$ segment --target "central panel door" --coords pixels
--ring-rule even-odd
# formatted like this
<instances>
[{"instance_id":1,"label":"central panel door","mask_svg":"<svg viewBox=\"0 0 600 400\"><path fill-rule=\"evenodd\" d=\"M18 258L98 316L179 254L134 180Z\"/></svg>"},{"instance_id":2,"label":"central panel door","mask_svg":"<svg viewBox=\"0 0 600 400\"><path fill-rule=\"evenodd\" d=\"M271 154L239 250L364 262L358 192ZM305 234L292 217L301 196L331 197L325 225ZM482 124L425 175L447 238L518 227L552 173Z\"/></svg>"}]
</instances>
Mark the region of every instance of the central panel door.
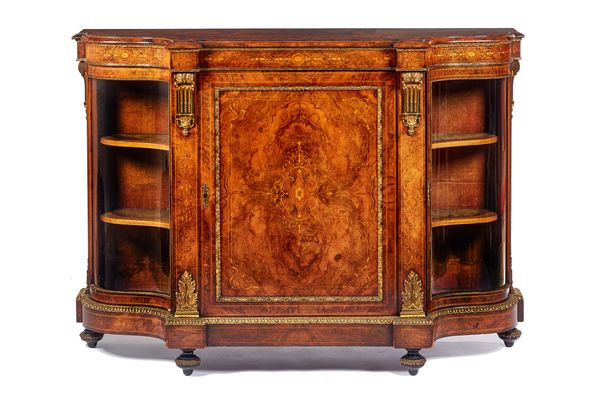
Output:
<instances>
[{"instance_id":1,"label":"central panel door","mask_svg":"<svg viewBox=\"0 0 600 400\"><path fill-rule=\"evenodd\" d=\"M394 74L376 72L360 73L353 72L319 73L279 72L255 73L208 73L201 76L202 139L201 143L202 185L207 201L202 206L202 264L201 315L392 315L396 313L396 197L395 179L396 171Z\"/></svg>"}]
</instances>

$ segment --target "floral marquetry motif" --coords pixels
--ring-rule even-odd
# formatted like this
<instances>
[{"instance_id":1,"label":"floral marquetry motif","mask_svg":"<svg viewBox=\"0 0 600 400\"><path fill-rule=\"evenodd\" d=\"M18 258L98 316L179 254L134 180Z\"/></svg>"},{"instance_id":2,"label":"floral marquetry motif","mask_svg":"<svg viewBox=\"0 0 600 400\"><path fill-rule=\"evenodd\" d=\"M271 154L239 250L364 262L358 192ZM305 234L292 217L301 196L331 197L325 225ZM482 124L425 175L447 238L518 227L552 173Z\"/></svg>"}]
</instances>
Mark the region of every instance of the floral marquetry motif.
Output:
<instances>
[{"instance_id":1,"label":"floral marquetry motif","mask_svg":"<svg viewBox=\"0 0 600 400\"><path fill-rule=\"evenodd\" d=\"M391 68L395 59L393 52L386 49L374 48L334 48L321 49L309 48L248 48L226 49L206 49L201 52L201 64L206 68L232 67L241 68L255 67L285 69L332 68L353 68L360 69Z\"/></svg>"},{"instance_id":2,"label":"floral marquetry motif","mask_svg":"<svg viewBox=\"0 0 600 400\"><path fill-rule=\"evenodd\" d=\"M463 44L443 45L433 47L428 50L429 54L429 61L433 64L437 65L448 64L471 63L486 63L507 62L511 61L511 50L510 43L501 43L503 44L493 43Z\"/></svg>"},{"instance_id":3,"label":"floral marquetry motif","mask_svg":"<svg viewBox=\"0 0 600 400\"><path fill-rule=\"evenodd\" d=\"M298 142L297 149L287 158L283 164L284 173L275 183L269 194L273 201L273 205L281 209L285 225L291 229L301 230L303 222L313 217L313 209L319 205L319 195L330 196L333 192L318 193L325 190L317 179L312 173L310 160L308 156L302 148L302 143Z\"/></svg>"},{"instance_id":4,"label":"floral marquetry motif","mask_svg":"<svg viewBox=\"0 0 600 400\"><path fill-rule=\"evenodd\" d=\"M167 50L161 47L143 46L130 45L126 46L120 46L100 44L89 44L86 48L86 57L88 62L108 65L115 64L122 64L140 66L169 67L169 54Z\"/></svg>"}]
</instances>

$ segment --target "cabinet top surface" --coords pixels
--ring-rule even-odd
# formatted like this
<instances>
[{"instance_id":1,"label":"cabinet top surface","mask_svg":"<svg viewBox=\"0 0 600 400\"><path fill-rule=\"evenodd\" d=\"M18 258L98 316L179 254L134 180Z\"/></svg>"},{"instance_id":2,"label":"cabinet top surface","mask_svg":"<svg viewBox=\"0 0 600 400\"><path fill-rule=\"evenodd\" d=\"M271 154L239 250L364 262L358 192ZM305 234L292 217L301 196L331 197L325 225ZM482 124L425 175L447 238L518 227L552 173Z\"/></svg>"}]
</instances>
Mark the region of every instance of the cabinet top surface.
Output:
<instances>
[{"instance_id":1,"label":"cabinet top surface","mask_svg":"<svg viewBox=\"0 0 600 400\"><path fill-rule=\"evenodd\" d=\"M223 45L273 43L296 43L300 45L308 45L321 42L338 44L391 46L396 43L405 42L428 44L463 41L480 41L518 39L524 36L513 28L468 28L466 29L156 29L84 29L72 38L78 40L91 41L153 43L167 44L181 42L200 42L206 45L216 44Z\"/></svg>"}]
</instances>

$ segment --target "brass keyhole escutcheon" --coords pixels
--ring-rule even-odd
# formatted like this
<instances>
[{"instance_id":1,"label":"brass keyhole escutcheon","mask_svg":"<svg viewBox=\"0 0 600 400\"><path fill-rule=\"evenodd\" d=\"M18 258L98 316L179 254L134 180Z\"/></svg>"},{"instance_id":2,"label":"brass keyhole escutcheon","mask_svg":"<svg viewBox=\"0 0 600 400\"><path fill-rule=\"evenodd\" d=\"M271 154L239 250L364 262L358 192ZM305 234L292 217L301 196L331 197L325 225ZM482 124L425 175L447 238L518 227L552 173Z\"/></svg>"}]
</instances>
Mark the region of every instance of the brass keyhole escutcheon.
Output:
<instances>
[{"instance_id":1,"label":"brass keyhole escutcheon","mask_svg":"<svg viewBox=\"0 0 600 400\"><path fill-rule=\"evenodd\" d=\"M203 207L206 209L208 207L209 199L209 188L207 183L204 183L202 186L203 205Z\"/></svg>"}]
</instances>

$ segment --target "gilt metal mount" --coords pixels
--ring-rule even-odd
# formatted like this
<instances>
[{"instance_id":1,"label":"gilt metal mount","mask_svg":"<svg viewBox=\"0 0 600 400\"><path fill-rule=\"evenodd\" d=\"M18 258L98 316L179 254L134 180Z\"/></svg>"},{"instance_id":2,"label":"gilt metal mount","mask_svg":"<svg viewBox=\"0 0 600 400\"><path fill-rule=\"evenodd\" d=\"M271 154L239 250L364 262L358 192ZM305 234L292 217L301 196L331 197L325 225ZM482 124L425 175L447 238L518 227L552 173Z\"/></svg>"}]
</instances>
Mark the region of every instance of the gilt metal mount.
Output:
<instances>
[{"instance_id":1,"label":"gilt metal mount","mask_svg":"<svg viewBox=\"0 0 600 400\"><path fill-rule=\"evenodd\" d=\"M422 89L423 73L419 72L408 72L402 74L402 123L407 128L407 132L409 136L413 135L416 128L420 125L421 113L421 93Z\"/></svg>"},{"instance_id":2,"label":"gilt metal mount","mask_svg":"<svg viewBox=\"0 0 600 400\"><path fill-rule=\"evenodd\" d=\"M184 136L188 136L191 130L195 125L195 116L194 112L195 98L194 94L195 88L195 79L193 73L178 73L174 75L174 83L176 91L176 124L181 129Z\"/></svg>"}]
</instances>

